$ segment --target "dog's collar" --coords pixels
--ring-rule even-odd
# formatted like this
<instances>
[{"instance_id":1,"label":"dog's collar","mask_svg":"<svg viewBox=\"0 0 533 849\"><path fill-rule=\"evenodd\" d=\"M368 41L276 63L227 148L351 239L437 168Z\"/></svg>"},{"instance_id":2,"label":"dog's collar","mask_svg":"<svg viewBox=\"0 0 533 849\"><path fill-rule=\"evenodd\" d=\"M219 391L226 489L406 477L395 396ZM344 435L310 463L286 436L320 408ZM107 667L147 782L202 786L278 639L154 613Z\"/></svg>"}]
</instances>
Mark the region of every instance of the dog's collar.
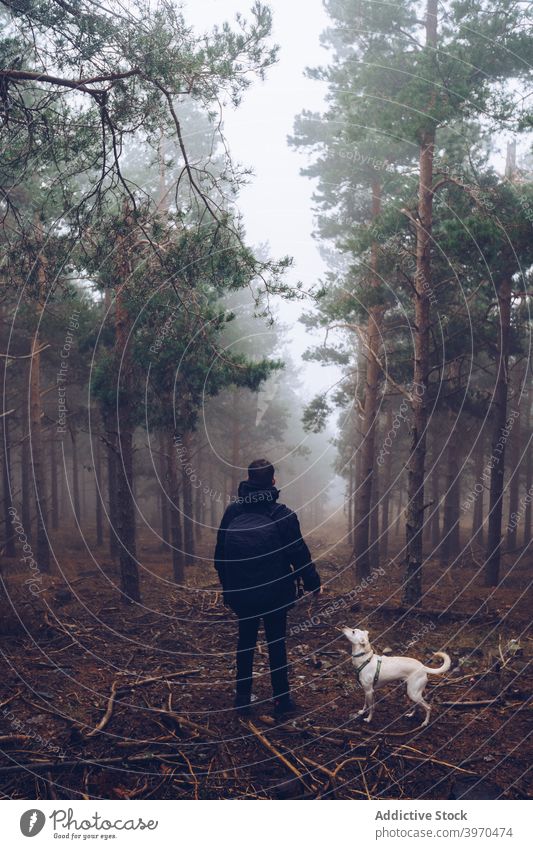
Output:
<instances>
[{"instance_id":1,"label":"dog's collar","mask_svg":"<svg viewBox=\"0 0 533 849\"><path fill-rule=\"evenodd\" d=\"M356 676L359 679L361 671L368 665L374 656L374 653L371 649L370 657L362 663L359 667L355 667ZM360 657L364 656L368 654L368 652L361 653L363 654L352 655L353 658Z\"/></svg>"},{"instance_id":2,"label":"dog's collar","mask_svg":"<svg viewBox=\"0 0 533 849\"><path fill-rule=\"evenodd\" d=\"M360 674L365 667L369 664L375 654L373 650L369 658L361 664L361 666L355 668L357 678L360 679ZM373 680L373 684L374 688L377 685L379 677L382 661L383 657L378 657L376 669ZM354 657L360 657L368 653L364 652L366 653L351 656Z\"/></svg>"}]
</instances>

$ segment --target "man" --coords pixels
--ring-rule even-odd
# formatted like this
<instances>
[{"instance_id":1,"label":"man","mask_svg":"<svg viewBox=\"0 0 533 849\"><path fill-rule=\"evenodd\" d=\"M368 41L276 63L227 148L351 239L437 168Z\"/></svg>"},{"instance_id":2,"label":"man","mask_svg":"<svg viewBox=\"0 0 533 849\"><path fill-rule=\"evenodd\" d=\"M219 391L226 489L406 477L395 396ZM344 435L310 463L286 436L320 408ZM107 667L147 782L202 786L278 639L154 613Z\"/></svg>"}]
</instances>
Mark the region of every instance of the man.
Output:
<instances>
[{"instance_id":1,"label":"man","mask_svg":"<svg viewBox=\"0 0 533 849\"><path fill-rule=\"evenodd\" d=\"M275 715L282 716L296 711L297 707L291 699L288 678L286 643L287 611L295 604L296 584L302 582L305 590L319 594L321 583L307 546L302 537L297 515L283 504L278 504L279 490L275 488L274 467L267 459L252 461L248 469L248 480L240 483L237 500L226 509L218 533L214 561L223 590L224 603L234 611L238 618L237 677L235 707L239 713L249 713L251 699L253 660L261 618L268 646Z\"/></svg>"}]
</instances>

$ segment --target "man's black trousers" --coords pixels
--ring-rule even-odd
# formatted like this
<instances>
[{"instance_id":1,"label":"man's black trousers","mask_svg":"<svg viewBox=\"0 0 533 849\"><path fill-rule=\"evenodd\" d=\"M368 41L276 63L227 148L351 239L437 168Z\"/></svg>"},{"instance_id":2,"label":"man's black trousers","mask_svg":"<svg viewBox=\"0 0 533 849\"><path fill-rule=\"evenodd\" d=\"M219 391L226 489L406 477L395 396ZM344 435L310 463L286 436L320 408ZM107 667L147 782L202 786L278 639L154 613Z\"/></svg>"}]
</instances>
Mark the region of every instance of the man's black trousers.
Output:
<instances>
[{"instance_id":1,"label":"man's black trousers","mask_svg":"<svg viewBox=\"0 0 533 849\"><path fill-rule=\"evenodd\" d=\"M259 616L239 619L239 630L237 654L237 695L244 697L250 696L252 688L252 676L254 655L261 618L263 622L268 647L272 688L274 698L287 697L289 690L286 645L285 640L286 636L287 608Z\"/></svg>"}]
</instances>

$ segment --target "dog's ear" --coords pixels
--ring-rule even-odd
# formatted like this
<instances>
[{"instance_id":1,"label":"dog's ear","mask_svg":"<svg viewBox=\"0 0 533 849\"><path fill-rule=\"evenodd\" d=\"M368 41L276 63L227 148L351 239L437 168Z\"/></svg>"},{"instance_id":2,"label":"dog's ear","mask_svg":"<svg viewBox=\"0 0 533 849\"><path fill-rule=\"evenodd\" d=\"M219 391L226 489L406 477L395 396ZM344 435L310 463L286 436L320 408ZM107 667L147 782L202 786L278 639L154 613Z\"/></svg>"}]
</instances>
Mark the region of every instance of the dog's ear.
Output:
<instances>
[{"instance_id":1,"label":"dog's ear","mask_svg":"<svg viewBox=\"0 0 533 849\"><path fill-rule=\"evenodd\" d=\"M369 635L369 633L366 629L363 633L364 633L367 639L368 639Z\"/></svg>"}]
</instances>

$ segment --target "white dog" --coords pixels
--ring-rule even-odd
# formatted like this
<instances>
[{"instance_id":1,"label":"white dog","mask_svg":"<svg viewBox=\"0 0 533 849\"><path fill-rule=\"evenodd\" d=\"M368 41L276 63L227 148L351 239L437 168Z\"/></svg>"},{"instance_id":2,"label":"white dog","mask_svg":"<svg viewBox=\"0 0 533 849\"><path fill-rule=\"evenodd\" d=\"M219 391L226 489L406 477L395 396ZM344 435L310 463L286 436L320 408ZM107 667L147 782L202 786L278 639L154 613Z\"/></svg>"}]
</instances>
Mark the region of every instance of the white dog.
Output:
<instances>
[{"instance_id":1,"label":"white dog","mask_svg":"<svg viewBox=\"0 0 533 849\"><path fill-rule=\"evenodd\" d=\"M352 645L352 659L359 682L363 688L365 696L364 708L358 712L357 717L369 712L364 721L370 722L373 716L374 702L374 689L384 684L403 679L407 685L407 694L414 703L414 707L406 716L414 716L417 704L425 709L426 715L422 726L427 726L429 722L431 707L423 698L423 692L428 680L428 674L437 675L447 672L452 664L450 658L445 652L436 652L435 655L443 658L444 662L439 668L433 669L412 658L400 656L387 656L379 657L373 653L367 631L345 627L341 629Z\"/></svg>"}]
</instances>

